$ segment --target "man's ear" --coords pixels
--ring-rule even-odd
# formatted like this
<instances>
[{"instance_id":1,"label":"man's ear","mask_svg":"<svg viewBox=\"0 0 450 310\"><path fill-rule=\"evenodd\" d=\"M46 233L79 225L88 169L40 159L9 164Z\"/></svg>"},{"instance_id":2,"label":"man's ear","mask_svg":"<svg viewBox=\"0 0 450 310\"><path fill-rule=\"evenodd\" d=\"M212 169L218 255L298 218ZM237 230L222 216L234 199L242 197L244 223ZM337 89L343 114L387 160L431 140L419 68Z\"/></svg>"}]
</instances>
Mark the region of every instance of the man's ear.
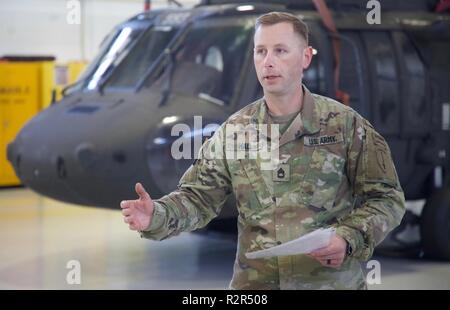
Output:
<instances>
[{"instance_id":1,"label":"man's ear","mask_svg":"<svg viewBox=\"0 0 450 310\"><path fill-rule=\"evenodd\" d=\"M309 66L312 60L313 54L313 50L311 46L308 46L304 48L303 53L303 70L306 70Z\"/></svg>"}]
</instances>

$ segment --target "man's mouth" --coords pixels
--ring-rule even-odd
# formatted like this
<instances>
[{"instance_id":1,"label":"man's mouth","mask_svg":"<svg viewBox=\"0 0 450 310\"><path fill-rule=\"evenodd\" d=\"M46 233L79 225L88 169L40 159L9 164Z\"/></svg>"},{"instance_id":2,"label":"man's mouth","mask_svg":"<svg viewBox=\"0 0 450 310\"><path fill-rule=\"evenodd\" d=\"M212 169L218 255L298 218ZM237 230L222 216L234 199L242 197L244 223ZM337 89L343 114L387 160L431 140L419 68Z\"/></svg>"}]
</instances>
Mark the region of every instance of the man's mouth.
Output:
<instances>
[{"instance_id":1,"label":"man's mouth","mask_svg":"<svg viewBox=\"0 0 450 310\"><path fill-rule=\"evenodd\" d=\"M273 80L281 76L279 75L268 75L264 76L264 79L269 80Z\"/></svg>"}]
</instances>

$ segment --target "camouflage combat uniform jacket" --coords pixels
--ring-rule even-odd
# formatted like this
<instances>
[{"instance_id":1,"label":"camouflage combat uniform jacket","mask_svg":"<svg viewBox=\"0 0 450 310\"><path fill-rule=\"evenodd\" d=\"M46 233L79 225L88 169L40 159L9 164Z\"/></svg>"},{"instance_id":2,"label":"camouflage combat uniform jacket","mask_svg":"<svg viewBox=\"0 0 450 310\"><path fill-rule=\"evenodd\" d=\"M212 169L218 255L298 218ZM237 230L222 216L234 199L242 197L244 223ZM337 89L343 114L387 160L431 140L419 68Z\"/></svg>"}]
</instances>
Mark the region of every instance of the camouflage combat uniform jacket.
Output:
<instances>
[{"instance_id":1,"label":"camouflage combat uniform jacket","mask_svg":"<svg viewBox=\"0 0 450 310\"><path fill-rule=\"evenodd\" d=\"M304 95L302 109L279 139L279 157L286 170L282 176L273 174L278 170L261 170L259 159L234 159L230 158L218 159L200 158L187 170L181 179L177 190L155 201L154 217L149 228L141 233L142 237L159 240L202 227L218 215L228 196L233 192L236 197L238 213L238 246L230 288L237 289L365 289L366 285L360 263L370 258L376 245L395 227L399 224L405 211L404 197L387 143L374 129L371 124L352 109L331 99L311 93L303 85ZM245 253L271 247L291 240L320 227L335 227L337 233L351 245L353 253L347 256L339 269L324 267L317 261L305 255L284 256L261 259L246 259ZM270 124L266 103L263 98L247 106L230 117L202 147L200 152L211 151L219 145L225 149L226 124ZM271 141L269 133L266 140Z\"/></svg>"}]
</instances>

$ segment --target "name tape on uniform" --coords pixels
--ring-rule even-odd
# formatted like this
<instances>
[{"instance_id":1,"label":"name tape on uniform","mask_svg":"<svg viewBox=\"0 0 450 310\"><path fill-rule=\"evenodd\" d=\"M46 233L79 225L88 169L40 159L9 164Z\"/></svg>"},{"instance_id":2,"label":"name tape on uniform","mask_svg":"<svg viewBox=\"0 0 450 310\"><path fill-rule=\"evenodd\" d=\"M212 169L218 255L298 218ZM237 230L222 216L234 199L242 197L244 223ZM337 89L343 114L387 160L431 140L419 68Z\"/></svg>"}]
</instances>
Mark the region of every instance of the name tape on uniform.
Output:
<instances>
[{"instance_id":1,"label":"name tape on uniform","mask_svg":"<svg viewBox=\"0 0 450 310\"><path fill-rule=\"evenodd\" d=\"M338 133L340 134L330 135L325 135L317 137L305 137L304 140L304 145L307 146L312 146L325 145L339 143L343 142L343 137L342 133Z\"/></svg>"}]
</instances>

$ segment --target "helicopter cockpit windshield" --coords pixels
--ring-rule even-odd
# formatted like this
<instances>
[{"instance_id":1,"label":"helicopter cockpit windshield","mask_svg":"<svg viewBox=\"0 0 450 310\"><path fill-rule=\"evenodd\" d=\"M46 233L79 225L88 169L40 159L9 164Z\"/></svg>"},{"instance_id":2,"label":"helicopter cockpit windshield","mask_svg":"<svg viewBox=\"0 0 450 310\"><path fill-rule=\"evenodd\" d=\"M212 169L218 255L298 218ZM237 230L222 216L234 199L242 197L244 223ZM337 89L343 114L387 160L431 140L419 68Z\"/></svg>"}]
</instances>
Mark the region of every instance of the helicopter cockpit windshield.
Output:
<instances>
[{"instance_id":1,"label":"helicopter cockpit windshield","mask_svg":"<svg viewBox=\"0 0 450 310\"><path fill-rule=\"evenodd\" d=\"M100 51L83 73L78 79L76 83L69 86L68 91L70 93L82 90L95 90L98 86L112 71L112 70L128 52L133 45L139 38L142 33L149 27L149 23L137 22L125 24L115 29L105 38L100 47Z\"/></svg>"},{"instance_id":2,"label":"helicopter cockpit windshield","mask_svg":"<svg viewBox=\"0 0 450 310\"><path fill-rule=\"evenodd\" d=\"M117 34L115 38L111 43L108 49L106 49L96 67L88 80L86 81L88 90L92 90L97 88L98 84L107 74L114 66L119 60L124 53L130 45L131 42L136 39L142 30L134 28L128 27L123 27Z\"/></svg>"},{"instance_id":3,"label":"helicopter cockpit windshield","mask_svg":"<svg viewBox=\"0 0 450 310\"><path fill-rule=\"evenodd\" d=\"M134 85L139 78L152 63L159 56L178 30L177 28L170 26L154 26L154 20L137 20L128 22L117 28L108 35L103 42L99 53L80 77L77 82L69 87L69 93L77 91L96 91L104 86L127 87Z\"/></svg>"},{"instance_id":4,"label":"helicopter cockpit windshield","mask_svg":"<svg viewBox=\"0 0 450 310\"><path fill-rule=\"evenodd\" d=\"M132 49L123 61L118 65L105 85L105 89L116 88L127 88L134 87L147 70L164 50L179 29L172 26L158 26L156 25L147 31Z\"/></svg>"},{"instance_id":5,"label":"helicopter cockpit windshield","mask_svg":"<svg viewBox=\"0 0 450 310\"><path fill-rule=\"evenodd\" d=\"M193 24L188 31L180 40L169 56L165 66L151 73L143 86L165 91L169 90L177 95L209 98L221 104L228 103L231 99L236 84L239 79L247 53L253 28L253 20L249 17L223 17L225 18L204 19ZM130 74L137 74L134 69ZM128 79L128 77L121 77L121 79Z\"/></svg>"}]
</instances>

